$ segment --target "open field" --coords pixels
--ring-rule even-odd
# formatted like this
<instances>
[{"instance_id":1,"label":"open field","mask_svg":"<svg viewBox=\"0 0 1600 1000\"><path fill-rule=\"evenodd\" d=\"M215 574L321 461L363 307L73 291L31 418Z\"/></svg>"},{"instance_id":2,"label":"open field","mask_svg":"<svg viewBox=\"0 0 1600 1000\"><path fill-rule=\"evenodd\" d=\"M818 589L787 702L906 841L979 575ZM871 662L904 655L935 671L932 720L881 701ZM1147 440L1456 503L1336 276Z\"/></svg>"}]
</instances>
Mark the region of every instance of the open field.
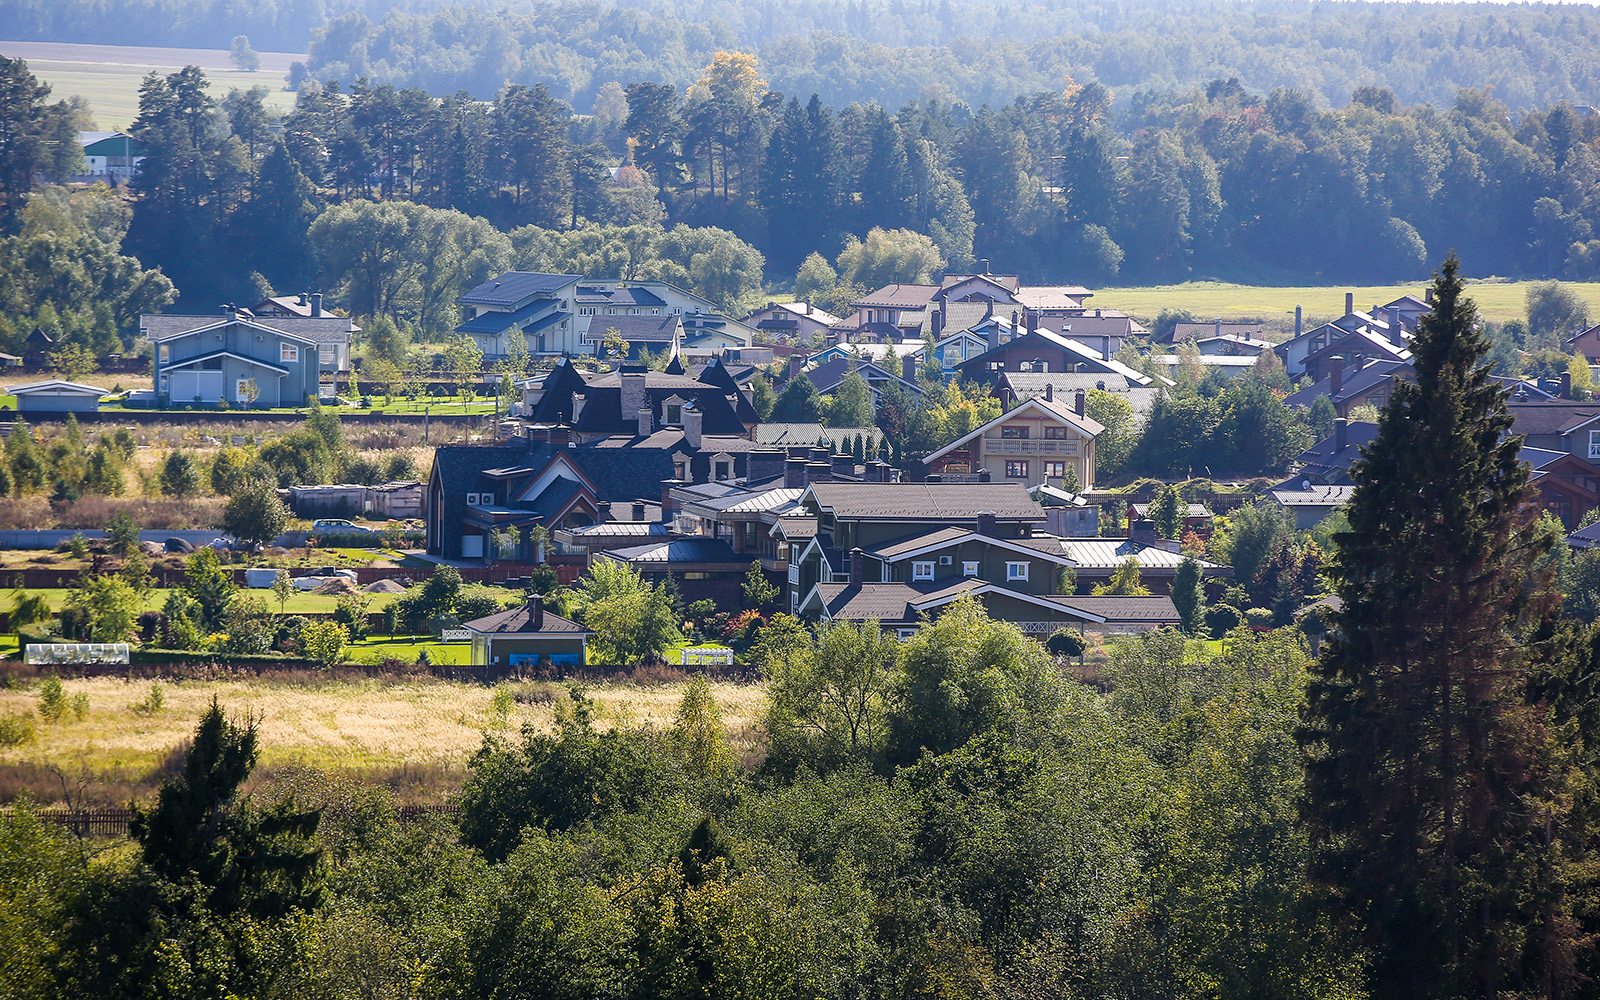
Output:
<instances>
[{"instance_id":1,"label":"open field","mask_svg":"<svg viewBox=\"0 0 1600 1000\"><path fill-rule=\"evenodd\" d=\"M323 595L296 592L285 605L284 612L288 614L330 614L337 608L337 595ZM52 611L59 612L70 599L73 590L66 588L33 588L26 593L44 596ZM157 611L163 607L169 595L168 589L155 588L145 597L144 610ZM378 593L364 595L369 599L368 612L380 612L399 595ZM278 604L270 589L255 588L241 591L264 600L270 610L278 611ZM0 597L0 606L9 611L14 606L10 596Z\"/></svg>"},{"instance_id":2,"label":"open field","mask_svg":"<svg viewBox=\"0 0 1600 1000\"><path fill-rule=\"evenodd\" d=\"M162 681L164 708L149 714L132 707L148 698L152 682L104 678L64 680L67 697L86 694L89 712L80 722L69 713L58 723L39 722L37 743L0 749L0 797L33 785L37 800L48 799L50 766L70 775L91 774L98 787L89 794L108 803L125 804L129 791L152 788L151 776L188 737L214 696L232 716L259 716L262 771L301 765L346 772L378 774L409 768L421 771L461 769L488 730L515 735L525 723L547 730L553 726L555 702L567 696L561 685L517 681L503 686L512 696L504 716L495 712L496 687L431 679L389 677L363 680L293 680ZM621 683L596 685L589 690L610 718L663 727L670 723L684 684L641 685ZM731 739L740 747L752 745L764 695L758 685L712 684ZM0 688L0 716L37 709L37 691Z\"/></svg>"},{"instance_id":3,"label":"open field","mask_svg":"<svg viewBox=\"0 0 1600 1000\"><path fill-rule=\"evenodd\" d=\"M103 130L127 129L137 115L139 82L151 69L167 74L190 64L205 68L212 96L221 99L229 90L263 86L268 90L267 103L292 111L294 95L282 89L290 63L305 56L286 53L260 53L262 70L250 74L234 70L226 50L211 50L0 41L0 55L25 59L34 75L51 86L53 99L79 95L89 102L97 127Z\"/></svg>"},{"instance_id":4,"label":"open field","mask_svg":"<svg viewBox=\"0 0 1600 1000\"><path fill-rule=\"evenodd\" d=\"M1292 329L1294 306L1304 306L1306 324L1334 319L1343 314L1345 292L1354 292L1356 308L1364 310L1407 294L1422 297L1425 283L1373 286L1252 286L1218 282L1193 282L1174 285L1097 289L1090 305L1117 309L1145 320L1153 319L1163 308L1186 309L1203 319L1259 319L1282 329ZM1493 282L1470 283L1468 291L1484 317L1495 323L1525 318L1527 289L1532 282ZM1600 282L1563 282L1590 303L1591 317L1600 317Z\"/></svg>"}]
</instances>

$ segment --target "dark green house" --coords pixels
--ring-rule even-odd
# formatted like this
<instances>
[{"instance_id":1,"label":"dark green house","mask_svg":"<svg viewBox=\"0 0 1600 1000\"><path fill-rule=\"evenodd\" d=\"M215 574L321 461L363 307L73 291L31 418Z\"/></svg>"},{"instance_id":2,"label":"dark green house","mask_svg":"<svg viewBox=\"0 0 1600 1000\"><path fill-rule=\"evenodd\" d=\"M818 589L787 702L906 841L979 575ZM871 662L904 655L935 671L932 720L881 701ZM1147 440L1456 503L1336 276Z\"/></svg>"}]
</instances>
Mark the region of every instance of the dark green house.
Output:
<instances>
[{"instance_id":1,"label":"dark green house","mask_svg":"<svg viewBox=\"0 0 1600 1000\"><path fill-rule=\"evenodd\" d=\"M545 666L580 666L585 663L586 639L592 632L572 621L544 610L542 596L534 595L522 606L462 624L471 636L473 665L524 667Z\"/></svg>"}]
</instances>

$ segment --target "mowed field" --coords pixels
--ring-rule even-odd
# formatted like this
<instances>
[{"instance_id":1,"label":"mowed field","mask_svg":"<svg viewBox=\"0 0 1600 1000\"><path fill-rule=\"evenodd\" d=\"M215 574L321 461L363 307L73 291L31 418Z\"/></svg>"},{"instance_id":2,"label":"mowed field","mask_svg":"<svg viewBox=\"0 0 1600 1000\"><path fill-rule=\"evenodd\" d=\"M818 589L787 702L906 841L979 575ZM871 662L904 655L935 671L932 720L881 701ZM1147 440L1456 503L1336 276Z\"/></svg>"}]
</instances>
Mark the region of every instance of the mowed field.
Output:
<instances>
[{"instance_id":1,"label":"mowed field","mask_svg":"<svg viewBox=\"0 0 1600 1000\"><path fill-rule=\"evenodd\" d=\"M258 718L262 766L272 768L300 765L340 771L382 771L406 768L460 768L481 744L485 731L515 736L525 724L552 731L556 702L568 696L563 685L539 682L513 682L497 687L427 678L383 677L357 680L194 680L161 682L165 707L154 713L134 708L149 697L152 681L108 678L64 679L66 696L86 695L89 709L81 721L68 712L56 723L37 720L37 742L0 749L0 772L56 767L69 774L89 773L138 784L189 737L214 696L231 716ZM607 725L618 720L661 727L669 725L684 690L684 683L641 684L594 684L588 692L602 707ZM764 696L761 686L718 682L711 685L731 741L742 750L753 742ZM0 717L38 708L37 690L0 688Z\"/></svg>"},{"instance_id":2,"label":"mowed field","mask_svg":"<svg viewBox=\"0 0 1600 1000\"><path fill-rule=\"evenodd\" d=\"M261 52L261 71L245 74L234 69L226 50L106 46L65 43L0 41L0 55L27 60L30 71L52 87L52 99L79 96L88 101L99 130L125 130L137 116L139 83L152 70L168 74L190 64L204 68L213 97L222 98L230 90L262 86L268 90L267 102L290 111L295 95L283 89L290 63L306 57L290 53Z\"/></svg>"},{"instance_id":3,"label":"mowed field","mask_svg":"<svg viewBox=\"0 0 1600 1000\"><path fill-rule=\"evenodd\" d=\"M1096 289L1090 305L1116 309L1143 319L1152 319L1164 308L1185 309L1205 320L1216 318L1261 320L1275 327L1292 329L1294 307L1303 306L1307 325L1343 316L1346 292L1354 292L1356 309L1365 310L1407 294L1423 297L1425 282L1377 286L1255 286L1216 282L1192 282L1172 285ZM1526 318L1526 293L1532 282L1470 282L1467 292L1485 318L1495 323ZM1563 282L1589 302L1591 319L1600 318L1600 282Z\"/></svg>"}]
</instances>

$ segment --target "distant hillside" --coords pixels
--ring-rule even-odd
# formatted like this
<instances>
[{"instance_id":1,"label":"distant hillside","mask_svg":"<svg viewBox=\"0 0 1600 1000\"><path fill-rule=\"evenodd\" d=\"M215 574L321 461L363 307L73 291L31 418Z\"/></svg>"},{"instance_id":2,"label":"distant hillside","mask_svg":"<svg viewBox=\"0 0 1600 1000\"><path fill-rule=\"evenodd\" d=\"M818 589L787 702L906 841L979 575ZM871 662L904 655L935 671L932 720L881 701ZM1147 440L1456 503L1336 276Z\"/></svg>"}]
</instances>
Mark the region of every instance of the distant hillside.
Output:
<instances>
[{"instance_id":1,"label":"distant hillside","mask_svg":"<svg viewBox=\"0 0 1600 1000\"><path fill-rule=\"evenodd\" d=\"M1018 94L1060 89L1066 77L1103 82L1126 102L1136 90L1169 90L1235 76L1251 91L1297 86L1341 107L1357 86L1385 85L1404 103L1448 104L1459 88L1490 86L1511 109L1600 102L1600 8L1584 5L1342 3L1268 0L1245 3L1156 0L1068 5L1029 0L1014 3L799 0L584 3L437 4L419 0L384 6L340 0L0 0L0 22L13 39L226 47L234 34L247 33L257 49L309 50L312 76L421 86L439 95L462 89L489 99L505 82L546 83L555 95L586 111L603 83L647 80L685 85L694 81L717 49L754 50L774 89L804 97L816 91L834 105L874 99L889 107L934 93L974 105L1008 103Z\"/></svg>"}]
</instances>

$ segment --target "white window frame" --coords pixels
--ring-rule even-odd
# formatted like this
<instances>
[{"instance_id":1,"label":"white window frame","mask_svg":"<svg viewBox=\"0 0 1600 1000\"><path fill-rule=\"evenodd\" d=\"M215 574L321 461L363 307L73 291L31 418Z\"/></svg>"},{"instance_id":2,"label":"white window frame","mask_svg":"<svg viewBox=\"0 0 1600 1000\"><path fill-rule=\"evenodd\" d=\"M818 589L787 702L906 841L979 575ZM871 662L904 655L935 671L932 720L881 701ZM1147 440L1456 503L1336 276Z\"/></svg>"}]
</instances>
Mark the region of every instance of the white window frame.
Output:
<instances>
[{"instance_id":1,"label":"white window frame","mask_svg":"<svg viewBox=\"0 0 1600 1000\"><path fill-rule=\"evenodd\" d=\"M299 359L299 346L285 342L280 342L280 362L293 363L298 363Z\"/></svg>"},{"instance_id":2,"label":"white window frame","mask_svg":"<svg viewBox=\"0 0 1600 1000\"><path fill-rule=\"evenodd\" d=\"M1589 432L1588 458L1593 459L1600 458L1600 430L1592 429Z\"/></svg>"},{"instance_id":3,"label":"white window frame","mask_svg":"<svg viewBox=\"0 0 1600 1000\"><path fill-rule=\"evenodd\" d=\"M170 345L164 343L159 346L159 358L160 364L165 365L169 363L170 359Z\"/></svg>"},{"instance_id":4,"label":"white window frame","mask_svg":"<svg viewBox=\"0 0 1600 1000\"><path fill-rule=\"evenodd\" d=\"M913 627L899 627L896 629L897 639L904 640L912 638L917 633L917 628Z\"/></svg>"},{"instance_id":5,"label":"white window frame","mask_svg":"<svg viewBox=\"0 0 1600 1000\"><path fill-rule=\"evenodd\" d=\"M236 381L236 402L246 402L246 397L245 386L253 381L253 379L247 378L238 378Z\"/></svg>"},{"instance_id":6,"label":"white window frame","mask_svg":"<svg viewBox=\"0 0 1600 1000\"><path fill-rule=\"evenodd\" d=\"M963 567L963 577L977 577L979 574L979 561L964 561L962 565Z\"/></svg>"},{"instance_id":7,"label":"white window frame","mask_svg":"<svg viewBox=\"0 0 1600 1000\"><path fill-rule=\"evenodd\" d=\"M912 582L930 581L934 580L934 561L913 561L912 565Z\"/></svg>"},{"instance_id":8,"label":"white window frame","mask_svg":"<svg viewBox=\"0 0 1600 1000\"><path fill-rule=\"evenodd\" d=\"M1029 562L1011 562L1007 561L1006 566L1006 576L1007 582L1024 582L1029 580Z\"/></svg>"}]
</instances>

